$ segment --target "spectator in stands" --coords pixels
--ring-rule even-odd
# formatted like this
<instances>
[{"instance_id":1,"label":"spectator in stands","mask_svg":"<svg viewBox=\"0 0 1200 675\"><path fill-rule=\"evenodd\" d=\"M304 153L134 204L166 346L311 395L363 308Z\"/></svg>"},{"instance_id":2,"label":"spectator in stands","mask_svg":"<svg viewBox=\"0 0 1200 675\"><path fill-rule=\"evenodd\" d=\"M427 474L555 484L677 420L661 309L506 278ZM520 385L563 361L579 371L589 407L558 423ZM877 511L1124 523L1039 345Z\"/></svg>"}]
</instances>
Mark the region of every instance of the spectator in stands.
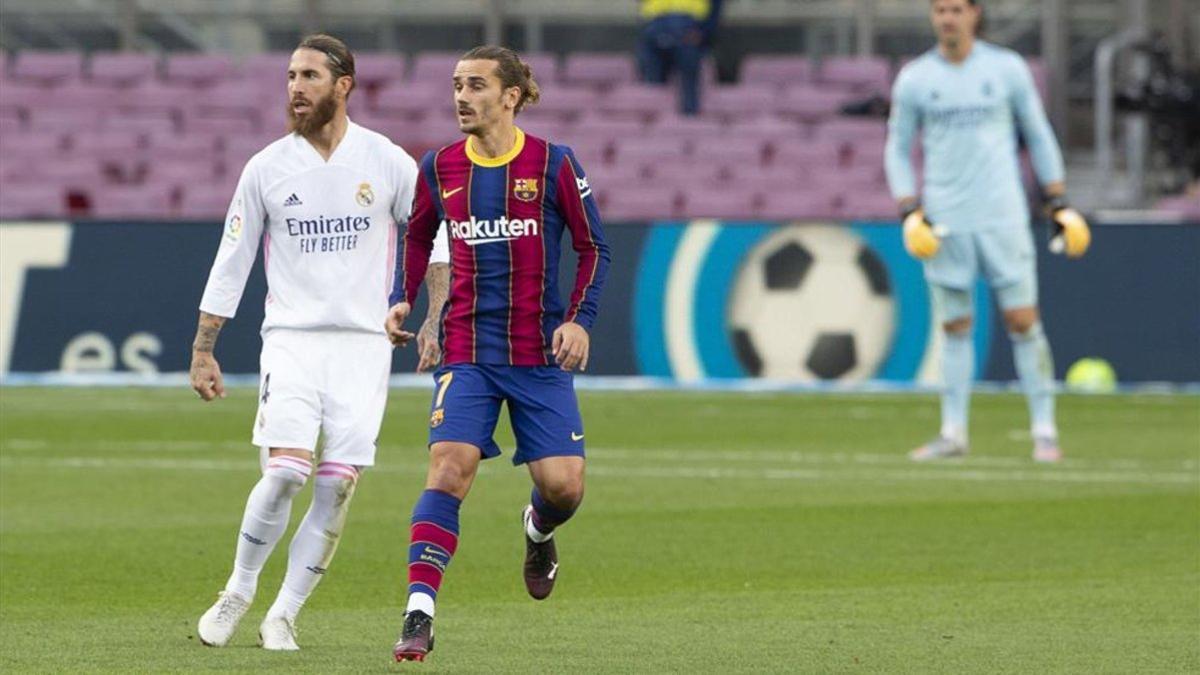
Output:
<instances>
[{"instance_id":1,"label":"spectator in stands","mask_svg":"<svg viewBox=\"0 0 1200 675\"><path fill-rule=\"evenodd\" d=\"M699 113L699 86L700 66L703 56L712 46L723 0L641 0L640 14L644 22L638 42L637 55L642 81L665 85L673 69L678 72L680 84L680 111L687 116Z\"/></svg>"}]
</instances>

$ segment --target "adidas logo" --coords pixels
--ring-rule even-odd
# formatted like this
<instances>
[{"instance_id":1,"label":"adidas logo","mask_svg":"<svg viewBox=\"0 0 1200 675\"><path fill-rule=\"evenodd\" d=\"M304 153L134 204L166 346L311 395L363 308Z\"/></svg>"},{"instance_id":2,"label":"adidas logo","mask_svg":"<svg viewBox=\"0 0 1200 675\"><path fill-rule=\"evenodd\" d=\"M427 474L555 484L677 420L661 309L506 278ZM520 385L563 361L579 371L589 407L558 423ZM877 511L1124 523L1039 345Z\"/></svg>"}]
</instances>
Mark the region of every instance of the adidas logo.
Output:
<instances>
[{"instance_id":1,"label":"adidas logo","mask_svg":"<svg viewBox=\"0 0 1200 675\"><path fill-rule=\"evenodd\" d=\"M283 206L287 207L292 206L302 205L302 203L298 196L294 192L284 202Z\"/></svg>"}]
</instances>

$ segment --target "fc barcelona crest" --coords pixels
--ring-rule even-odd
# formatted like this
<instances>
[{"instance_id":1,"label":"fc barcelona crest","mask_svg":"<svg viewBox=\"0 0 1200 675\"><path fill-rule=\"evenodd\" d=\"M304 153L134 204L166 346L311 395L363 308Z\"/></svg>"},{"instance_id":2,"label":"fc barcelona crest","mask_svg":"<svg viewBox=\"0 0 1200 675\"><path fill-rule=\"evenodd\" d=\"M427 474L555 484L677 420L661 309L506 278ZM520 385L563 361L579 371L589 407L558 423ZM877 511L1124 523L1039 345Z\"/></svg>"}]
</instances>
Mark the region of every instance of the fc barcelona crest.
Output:
<instances>
[{"instance_id":1,"label":"fc barcelona crest","mask_svg":"<svg viewBox=\"0 0 1200 675\"><path fill-rule=\"evenodd\" d=\"M513 192L514 196L519 200L528 202L536 199L538 194L538 179L534 178L514 178Z\"/></svg>"},{"instance_id":2,"label":"fc barcelona crest","mask_svg":"<svg viewBox=\"0 0 1200 675\"><path fill-rule=\"evenodd\" d=\"M439 408L434 410L431 415L430 424L430 428L436 428L441 425L444 420L444 408Z\"/></svg>"}]
</instances>

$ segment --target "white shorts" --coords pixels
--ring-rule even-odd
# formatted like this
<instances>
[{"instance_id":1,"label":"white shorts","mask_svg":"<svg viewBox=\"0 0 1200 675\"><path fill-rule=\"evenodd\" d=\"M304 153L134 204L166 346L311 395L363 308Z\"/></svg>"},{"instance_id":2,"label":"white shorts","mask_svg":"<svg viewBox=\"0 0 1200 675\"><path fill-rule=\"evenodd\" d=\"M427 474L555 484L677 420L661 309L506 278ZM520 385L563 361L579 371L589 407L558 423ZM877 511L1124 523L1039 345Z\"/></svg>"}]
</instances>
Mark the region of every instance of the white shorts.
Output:
<instances>
[{"instance_id":1,"label":"white shorts","mask_svg":"<svg viewBox=\"0 0 1200 675\"><path fill-rule=\"evenodd\" d=\"M391 365L392 347L384 335L357 332L274 330L265 335L260 360L261 367L258 413L254 424L253 443L259 447L316 450L318 435L324 435L319 459L361 466L373 466L377 440L386 403Z\"/></svg>"},{"instance_id":2,"label":"white shorts","mask_svg":"<svg viewBox=\"0 0 1200 675\"><path fill-rule=\"evenodd\" d=\"M1038 298L1036 263L1032 233L1028 227L1012 227L954 234L943 237L940 252L924 264L926 280L934 287L934 296L942 321L949 321L973 314L972 291L977 277L981 272L996 296L997 302L1003 310L1032 306L1036 306Z\"/></svg>"}]
</instances>

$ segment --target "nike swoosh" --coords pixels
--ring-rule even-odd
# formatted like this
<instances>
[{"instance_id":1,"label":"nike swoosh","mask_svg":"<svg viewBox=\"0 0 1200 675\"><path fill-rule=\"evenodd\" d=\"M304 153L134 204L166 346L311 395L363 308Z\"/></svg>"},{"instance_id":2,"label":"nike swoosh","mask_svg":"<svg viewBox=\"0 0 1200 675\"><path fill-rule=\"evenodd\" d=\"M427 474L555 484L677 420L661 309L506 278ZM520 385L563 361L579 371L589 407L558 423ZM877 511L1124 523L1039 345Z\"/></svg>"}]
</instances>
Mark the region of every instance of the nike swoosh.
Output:
<instances>
[{"instance_id":1,"label":"nike swoosh","mask_svg":"<svg viewBox=\"0 0 1200 675\"><path fill-rule=\"evenodd\" d=\"M548 580L554 580L555 578L558 567L558 563L553 563L552 568L547 575Z\"/></svg>"},{"instance_id":2,"label":"nike swoosh","mask_svg":"<svg viewBox=\"0 0 1200 675\"><path fill-rule=\"evenodd\" d=\"M452 190L442 190L441 194L442 200L446 199L460 191L464 189L465 188L461 187L461 186Z\"/></svg>"},{"instance_id":3,"label":"nike swoosh","mask_svg":"<svg viewBox=\"0 0 1200 675\"><path fill-rule=\"evenodd\" d=\"M572 431L571 436L572 441L579 441L583 439L585 435L581 434L577 434L573 432Z\"/></svg>"}]
</instances>

